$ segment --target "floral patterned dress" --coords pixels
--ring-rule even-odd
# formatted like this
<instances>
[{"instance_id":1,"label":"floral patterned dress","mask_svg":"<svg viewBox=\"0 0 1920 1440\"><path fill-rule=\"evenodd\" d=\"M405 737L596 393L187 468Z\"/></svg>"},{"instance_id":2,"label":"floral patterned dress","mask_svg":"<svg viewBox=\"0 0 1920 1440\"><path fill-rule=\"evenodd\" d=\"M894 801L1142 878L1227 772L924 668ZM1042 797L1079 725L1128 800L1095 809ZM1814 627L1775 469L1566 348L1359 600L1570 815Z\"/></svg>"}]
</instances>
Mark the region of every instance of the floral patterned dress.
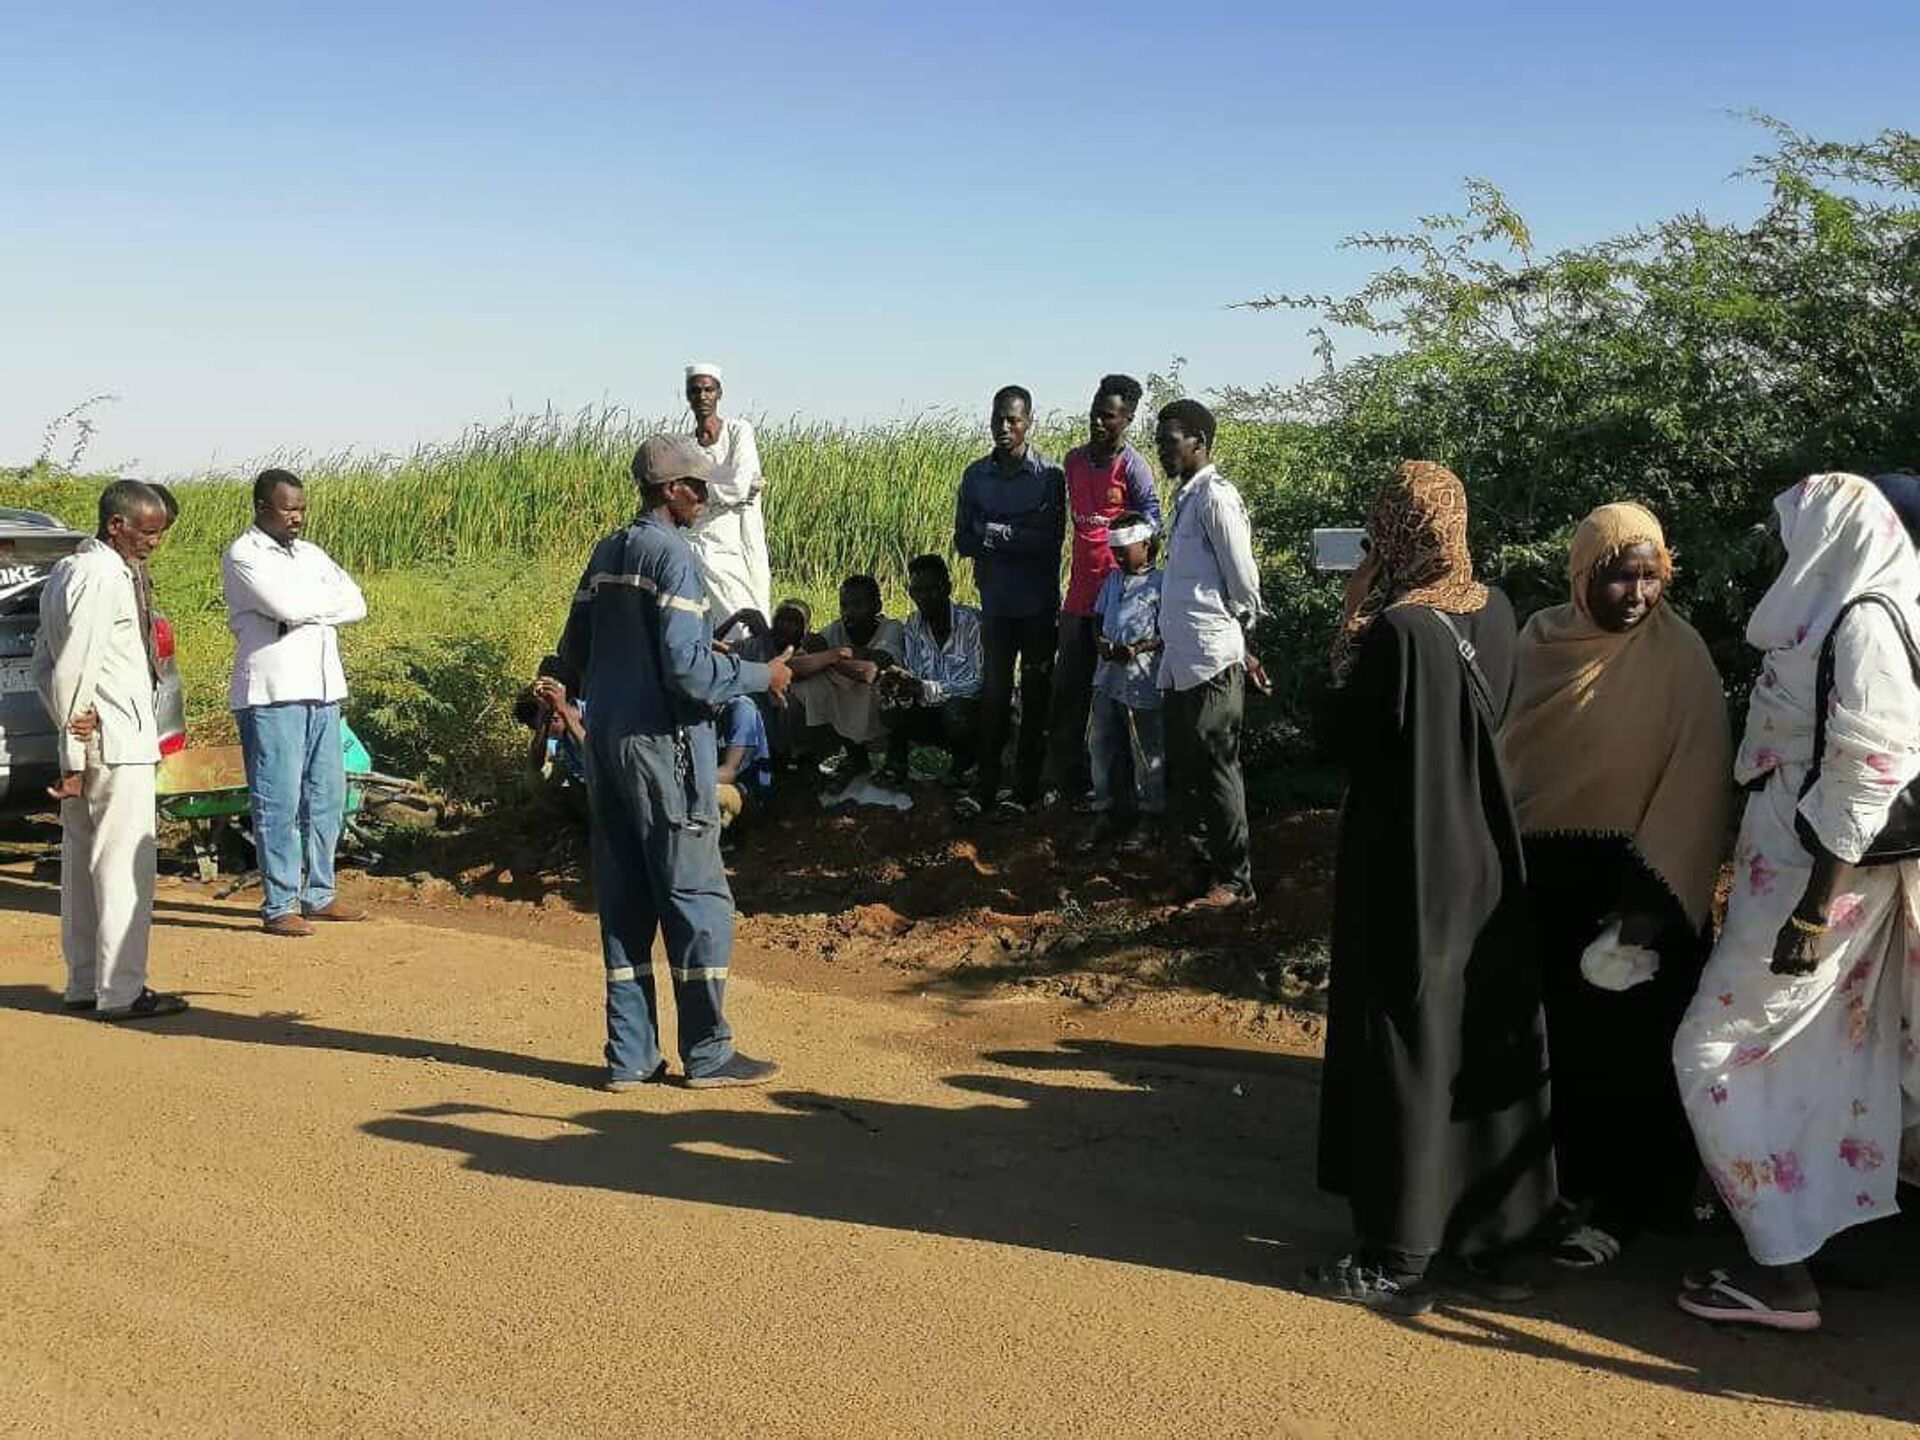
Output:
<instances>
[{"instance_id":1,"label":"floral patterned dress","mask_svg":"<svg viewBox=\"0 0 1920 1440\"><path fill-rule=\"evenodd\" d=\"M1737 779L1758 787L1744 811L1726 923L1673 1045L1679 1087L1702 1157L1758 1263L1776 1266L1804 1260L1844 1228L1893 1213L1903 1147L1910 1178L1920 1178L1920 1056L1910 1027L1920 1007L1920 863L1855 869L1831 903L1825 960L1811 976L1781 976L1769 970L1776 939L1806 889L1813 862L1795 830L1801 816L1833 855L1854 861L1881 831L1894 796L1920 771L1920 695L1903 642L1890 617L1871 604L1847 612L1835 635L1835 681L1819 781L1801 798L1812 757L1819 648L1848 601L1871 592L1904 602L1911 627L1920 625L1909 597L1920 595L1920 564L1890 507L1855 476L1815 476L1779 500L1787 567L1754 616L1748 639L1768 650L1736 767Z\"/></svg>"}]
</instances>

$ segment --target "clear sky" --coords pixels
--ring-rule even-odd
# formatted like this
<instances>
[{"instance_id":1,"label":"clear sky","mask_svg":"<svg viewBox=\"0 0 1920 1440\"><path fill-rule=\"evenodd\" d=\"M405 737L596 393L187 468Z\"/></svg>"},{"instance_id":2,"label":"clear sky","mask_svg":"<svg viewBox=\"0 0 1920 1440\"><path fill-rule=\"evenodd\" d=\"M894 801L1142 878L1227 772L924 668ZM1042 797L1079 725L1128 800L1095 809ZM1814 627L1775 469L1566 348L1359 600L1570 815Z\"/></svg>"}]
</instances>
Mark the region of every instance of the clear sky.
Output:
<instances>
[{"instance_id":1,"label":"clear sky","mask_svg":"<svg viewBox=\"0 0 1920 1440\"><path fill-rule=\"evenodd\" d=\"M1803 4L1623 0L1583 6L1337 3L861 4L442 3L54 4L1 0L0 464L32 460L48 420L91 394L113 392L88 463L157 477L288 448L398 449L517 412L611 401L651 415L676 409L682 362L707 357L727 366L730 411L862 420L949 406L981 411L997 383L1027 383L1043 408L1080 409L1103 370L1156 370L1184 354L1194 388L1292 378L1309 364L1304 319L1226 308L1261 291L1339 289L1364 272L1339 239L1454 205L1463 175L1502 184L1547 246L1587 240L1688 207L1728 216L1754 208L1753 186L1727 178L1765 138L1725 112L1755 107L1827 137L1920 125L1917 0Z\"/></svg>"}]
</instances>

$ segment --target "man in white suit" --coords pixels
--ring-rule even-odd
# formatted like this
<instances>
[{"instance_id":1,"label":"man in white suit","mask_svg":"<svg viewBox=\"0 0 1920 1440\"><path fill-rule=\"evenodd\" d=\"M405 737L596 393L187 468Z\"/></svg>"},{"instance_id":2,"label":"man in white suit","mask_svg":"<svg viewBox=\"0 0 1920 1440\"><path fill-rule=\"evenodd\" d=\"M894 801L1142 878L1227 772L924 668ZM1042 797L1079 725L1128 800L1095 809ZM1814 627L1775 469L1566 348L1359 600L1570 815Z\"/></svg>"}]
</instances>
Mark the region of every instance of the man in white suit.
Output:
<instances>
[{"instance_id":1,"label":"man in white suit","mask_svg":"<svg viewBox=\"0 0 1920 1440\"><path fill-rule=\"evenodd\" d=\"M153 992L145 986L156 861L155 770L160 757L154 703L158 666L142 568L164 535L170 518L162 498L147 485L120 479L107 487L99 500L97 535L55 565L42 592L33 667L34 684L58 729L61 781L48 792L60 802L62 826L62 945L67 968L66 1007L108 1021L142 1020L176 1014L188 1008L184 997Z\"/></svg>"}]
</instances>

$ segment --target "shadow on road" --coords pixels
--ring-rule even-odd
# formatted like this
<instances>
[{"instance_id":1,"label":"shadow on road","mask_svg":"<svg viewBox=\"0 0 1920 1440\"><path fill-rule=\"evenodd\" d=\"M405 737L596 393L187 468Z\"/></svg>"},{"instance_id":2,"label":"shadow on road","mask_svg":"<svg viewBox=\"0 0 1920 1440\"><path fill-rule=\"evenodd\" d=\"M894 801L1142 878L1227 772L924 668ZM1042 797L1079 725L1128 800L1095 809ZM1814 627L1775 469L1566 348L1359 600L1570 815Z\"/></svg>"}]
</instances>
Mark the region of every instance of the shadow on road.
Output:
<instances>
[{"instance_id":1,"label":"shadow on road","mask_svg":"<svg viewBox=\"0 0 1920 1440\"><path fill-rule=\"evenodd\" d=\"M152 922L157 926L177 928L232 931L259 928L257 912L215 904L181 900L165 893L156 894ZM45 882L20 875L0 873L0 910L58 916L60 910L60 889L57 879Z\"/></svg>"},{"instance_id":2,"label":"shadow on road","mask_svg":"<svg viewBox=\"0 0 1920 1440\"><path fill-rule=\"evenodd\" d=\"M996 1070L947 1077L962 1103L939 1107L790 1090L771 1093L772 1110L706 1110L679 1096L671 1109L604 1108L547 1117L575 1128L547 1139L525 1136L520 1113L452 1103L403 1112L365 1125L373 1136L455 1152L479 1173L1036 1248L1278 1287L1291 1286L1301 1266L1345 1248L1345 1210L1317 1192L1312 1175L1318 1062L1237 1050L1079 1041L1046 1052L985 1054ZM1672 1285L1696 1247L1651 1238L1607 1276L1548 1278L1537 1301L1511 1316L1445 1305L1427 1320L1402 1322L1464 1344L1494 1347L1692 1393L1911 1420L1920 1410L1920 1368L1911 1364L1916 1305L1915 1225L1892 1222L1862 1233L1854 1269L1880 1276L1881 1290L1831 1292L1826 1334L1807 1338L1713 1331L1671 1306ZM1607 1347L1538 1334L1513 1322L1522 1314L1554 1321ZM1054 1081L1060 1072L1083 1072L1071 1086Z\"/></svg>"},{"instance_id":3,"label":"shadow on road","mask_svg":"<svg viewBox=\"0 0 1920 1440\"><path fill-rule=\"evenodd\" d=\"M578 1087L596 1087L604 1076L604 1067L421 1037L362 1032L315 1024L296 1012L273 1012L256 1016L217 1010L196 1004L185 1013L141 1026L143 1034L166 1038L184 1038L350 1052L367 1055L425 1061ZM0 986L0 1009L47 1013L70 1023L98 1023L83 1017L67 1016L61 1009L59 992L43 986Z\"/></svg>"},{"instance_id":4,"label":"shadow on road","mask_svg":"<svg viewBox=\"0 0 1920 1440\"><path fill-rule=\"evenodd\" d=\"M947 1102L933 1105L784 1088L735 1110L666 1088L581 1111L543 1114L454 1101L410 1109L364 1123L368 1136L455 1153L474 1173L997 1243L1286 1289L1305 1265L1345 1248L1346 1213L1313 1185L1318 1062L1306 1058L1217 1047L1077 1040L1040 1050L983 1053L979 1069L946 1076ZM1497 1349L1694 1394L1905 1420L1920 1416L1920 1370L1911 1359L1920 1312L1920 1226L1900 1219L1857 1231L1832 1247L1854 1275L1872 1277L1873 1289L1828 1288L1825 1332L1808 1338L1713 1330L1677 1312L1669 1298L1681 1267L1698 1257L1691 1245L1648 1238L1605 1275L1549 1280L1536 1301L1512 1315L1446 1305L1424 1320L1398 1322L1460 1344ZM420 1059L571 1085L594 1084L599 1068L482 1048L312 1025L295 1015L251 1017L198 1008L145 1033ZM40 986L0 987L0 1008L57 1013L58 994ZM563 1134L528 1136L527 1118L566 1126ZM1565 1330L1538 1334L1541 1318Z\"/></svg>"}]
</instances>

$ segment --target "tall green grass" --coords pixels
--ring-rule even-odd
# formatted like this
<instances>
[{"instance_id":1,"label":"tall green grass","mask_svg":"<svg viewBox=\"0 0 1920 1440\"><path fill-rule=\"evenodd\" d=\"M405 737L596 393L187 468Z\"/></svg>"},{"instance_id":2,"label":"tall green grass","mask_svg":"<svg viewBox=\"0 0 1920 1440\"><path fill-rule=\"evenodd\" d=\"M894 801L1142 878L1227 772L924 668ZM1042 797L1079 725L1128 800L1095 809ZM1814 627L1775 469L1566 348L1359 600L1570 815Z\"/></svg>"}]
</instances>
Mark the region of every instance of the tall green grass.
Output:
<instances>
[{"instance_id":1,"label":"tall green grass","mask_svg":"<svg viewBox=\"0 0 1920 1440\"><path fill-rule=\"evenodd\" d=\"M618 408L593 408L569 415L550 412L470 428L452 441L423 444L404 456L286 453L263 460L295 470L309 483L311 536L354 573L517 558L582 559L596 540L631 516L635 501L628 464L642 439L677 422L643 420ZM964 467L988 448L983 426L950 412L887 423L855 426L785 421L759 426L771 563L777 587L828 593L850 572L898 578L914 553L950 551L954 496ZM214 555L250 523L249 471L192 476L178 485L184 508L168 545L173 554ZM101 479L43 470L0 473L0 503L48 510L86 529ZM1226 426L1221 439L1222 463L1235 477L1235 458L1265 461L1262 426ZM1035 444L1055 460L1084 438L1076 422L1042 425Z\"/></svg>"},{"instance_id":2,"label":"tall green grass","mask_svg":"<svg viewBox=\"0 0 1920 1440\"><path fill-rule=\"evenodd\" d=\"M310 536L358 577L369 598L369 619L343 632L355 723L373 729L376 750L459 795L497 794L518 758L508 713L516 677L527 678L558 634L578 571L592 545L634 513L629 461L644 437L678 423L642 420L621 409L517 417L397 456L285 453L262 461L296 470L309 484ZM962 470L989 447L983 425L954 413L862 426L777 422L758 426L775 599L796 594L812 603L821 623L833 616L839 580L854 572L879 577L891 613L903 615L905 563L918 552L950 554L954 500ZM153 564L158 598L177 629L190 728L197 744L231 739L225 704L231 649L221 597L219 555L251 521L250 471L198 475L176 483L182 514ZM42 468L0 473L0 504L44 510L87 532L104 478ZM1223 467L1248 490L1268 484L1287 468L1279 426L1227 425L1219 447ZM1056 460L1084 437L1076 421L1038 426L1035 445ZM972 598L971 567L961 564L955 574L962 598Z\"/></svg>"}]
</instances>

